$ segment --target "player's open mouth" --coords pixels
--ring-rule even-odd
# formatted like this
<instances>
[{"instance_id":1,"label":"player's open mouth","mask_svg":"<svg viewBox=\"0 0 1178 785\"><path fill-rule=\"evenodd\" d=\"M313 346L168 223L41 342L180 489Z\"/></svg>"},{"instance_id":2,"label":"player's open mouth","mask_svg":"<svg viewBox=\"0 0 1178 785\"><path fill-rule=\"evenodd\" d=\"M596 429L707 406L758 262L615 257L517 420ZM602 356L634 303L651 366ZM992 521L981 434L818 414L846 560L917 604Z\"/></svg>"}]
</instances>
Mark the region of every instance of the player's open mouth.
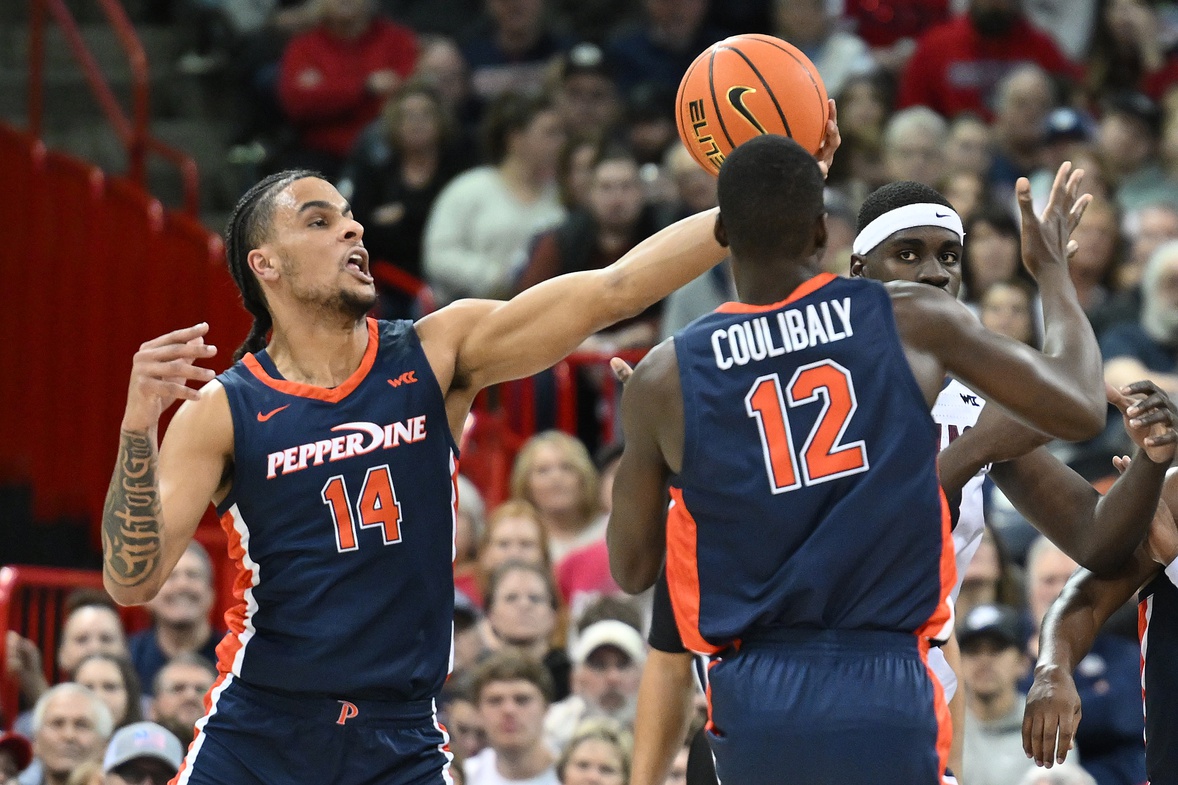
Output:
<instances>
[{"instance_id":1,"label":"player's open mouth","mask_svg":"<svg viewBox=\"0 0 1178 785\"><path fill-rule=\"evenodd\" d=\"M357 277L367 283L373 283L374 279L369 272L369 258L367 250L362 246L358 246L351 251L345 260L345 268Z\"/></svg>"}]
</instances>

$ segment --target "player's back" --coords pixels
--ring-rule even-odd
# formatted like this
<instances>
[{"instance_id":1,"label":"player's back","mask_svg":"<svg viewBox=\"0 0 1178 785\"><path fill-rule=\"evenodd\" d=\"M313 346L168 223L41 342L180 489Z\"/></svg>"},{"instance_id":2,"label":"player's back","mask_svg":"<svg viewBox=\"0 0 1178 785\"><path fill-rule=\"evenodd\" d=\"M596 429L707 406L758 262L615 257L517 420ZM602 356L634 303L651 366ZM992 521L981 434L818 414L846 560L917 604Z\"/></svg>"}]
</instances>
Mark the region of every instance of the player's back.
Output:
<instances>
[{"instance_id":1,"label":"player's back","mask_svg":"<svg viewBox=\"0 0 1178 785\"><path fill-rule=\"evenodd\" d=\"M730 304L693 323L674 338L684 405L684 451L681 471L673 483L668 526L668 578L684 643L699 651L716 651L754 629L877 630L940 636L949 617L945 599L955 574L947 514L936 473L937 430L902 349L886 289L876 282L823 274L802 285L784 302L766 306Z\"/></svg>"},{"instance_id":2,"label":"player's back","mask_svg":"<svg viewBox=\"0 0 1178 785\"><path fill-rule=\"evenodd\" d=\"M457 450L450 433L443 398L411 322L369 322L369 345L359 369L339 387L328 389L284 381L265 352L248 356L222 375L233 419L235 448L232 490L218 509L240 571L235 586L240 603L227 614L230 632L219 648L220 667L252 685L283 690L382 700L413 701L433 698L449 671L453 594L451 579Z\"/></svg>"}]
</instances>

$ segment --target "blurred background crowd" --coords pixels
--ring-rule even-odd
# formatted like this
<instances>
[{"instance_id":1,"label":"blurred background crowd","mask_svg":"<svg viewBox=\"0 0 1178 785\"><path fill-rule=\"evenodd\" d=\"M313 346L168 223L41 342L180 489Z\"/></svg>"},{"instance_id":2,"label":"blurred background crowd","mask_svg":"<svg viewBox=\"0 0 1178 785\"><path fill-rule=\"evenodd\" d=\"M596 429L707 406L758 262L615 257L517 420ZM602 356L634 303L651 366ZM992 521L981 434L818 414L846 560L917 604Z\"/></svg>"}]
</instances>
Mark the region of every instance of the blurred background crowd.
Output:
<instances>
[{"instance_id":1,"label":"blurred background crowd","mask_svg":"<svg viewBox=\"0 0 1178 785\"><path fill-rule=\"evenodd\" d=\"M915 180L943 191L964 218L963 298L987 327L1034 346L1042 321L1034 281L1022 270L1014 184L1025 175L1040 202L1064 159L1081 166L1094 201L1079 226L1071 274L1104 353L1106 379L1116 386L1147 377L1178 396L1178 4L1136 0L397 0L158 0L136 11L143 24L172 25L183 44L170 68L194 80L224 109L227 164L240 187L275 169L309 166L335 181L363 226L385 318L416 317L459 297L507 297L560 273L608 265L662 226L716 204L715 179L697 167L677 140L673 98L682 73L702 49L734 32L768 32L794 43L814 61L836 103L843 142L828 180L829 270L846 275L858 208L870 191L893 180ZM455 669L442 715L469 782L627 783L638 682L648 652L649 598L623 596L609 577L603 534L619 449L601 406L601 370L580 374L586 400L575 437L550 429L530 439L516 455L509 501L487 508L476 484L462 478L456 564ZM0 784L34 760L19 783L100 783L110 732L150 717L188 743L215 673L214 563L194 544L152 605L152 625L129 636L118 610L100 594L75 596L57 651L44 651L9 631L7 669L22 691L16 734L0 737ZM1077 743L1080 767L1033 773L1021 749L1020 727L1040 620L1076 564L1039 536L991 485L987 488L987 538L966 576L957 614L968 708L965 761L968 785L1056 782L1137 785L1145 781L1139 664L1134 609L1113 621L1076 675L1085 709ZM601 355L650 346L736 294L723 264L635 319L590 339L581 349ZM1063 459L1100 487L1112 472L1110 457L1128 449L1117 417L1103 436L1089 443L1053 445ZM533 415L540 429L554 425L551 381L537 379ZM55 660L62 682L90 689L52 687L45 679L44 661ZM668 783L687 781L682 754Z\"/></svg>"}]
</instances>

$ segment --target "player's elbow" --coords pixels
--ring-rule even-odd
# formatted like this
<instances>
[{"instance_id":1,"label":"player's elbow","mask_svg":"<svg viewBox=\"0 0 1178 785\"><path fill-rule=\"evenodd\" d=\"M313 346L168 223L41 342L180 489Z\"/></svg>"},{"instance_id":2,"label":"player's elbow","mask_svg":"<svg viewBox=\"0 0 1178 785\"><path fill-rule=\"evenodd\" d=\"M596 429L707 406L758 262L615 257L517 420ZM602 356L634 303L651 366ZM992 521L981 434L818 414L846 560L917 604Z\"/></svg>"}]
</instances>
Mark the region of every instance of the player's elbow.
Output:
<instances>
[{"instance_id":1,"label":"player's elbow","mask_svg":"<svg viewBox=\"0 0 1178 785\"><path fill-rule=\"evenodd\" d=\"M143 605L149 603L156 595L159 589L158 585L143 584L135 586L126 586L118 583L104 570L103 576L104 588L111 598L118 604L125 607Z\"/></svg>"},{"instance_id":2,"label":"player's elbow","mask_svg":"<svg viewBox=\"0 0 1178 785\"><path fill-rule=\"evenodd\" d=\"M618 549L611 547L609 561L611 573L615 582L624 591L630 594L637 594L652 586L657 576L658 564L651 570L641 555L620 553Z\"/></svg>"}]
</instances>

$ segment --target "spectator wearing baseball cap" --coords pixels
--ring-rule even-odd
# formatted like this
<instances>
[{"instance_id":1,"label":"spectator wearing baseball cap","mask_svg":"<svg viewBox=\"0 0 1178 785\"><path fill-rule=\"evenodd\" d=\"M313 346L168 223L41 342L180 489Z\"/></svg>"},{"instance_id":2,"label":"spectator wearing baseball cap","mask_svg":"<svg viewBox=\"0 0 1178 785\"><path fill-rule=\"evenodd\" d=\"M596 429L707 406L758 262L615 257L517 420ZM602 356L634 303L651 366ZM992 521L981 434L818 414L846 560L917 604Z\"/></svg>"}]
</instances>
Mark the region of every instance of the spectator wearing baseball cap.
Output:
<instances>
[{"instance_id":1,"label":"spectator wearing baseball cap","mask_svg":"<svg viewBox=\"0 0 1178 785\"><path fill-rule=\"evenodd\" d=\"M1026 638L1017 611L1007 606L986 604L975 607L958 624L957 634L961 652L963 682L966 690L967 704L963 758L972 785L1008 785L1019 780L1034 764L1025 755L1022 748L1021 728L1026 696L1017 687L1028 669L1029 661L1022 645Z\"/></svg>"},{"instance_id":2,"label":"spectator wearing baseball cap","mask_svg":"<svg viewBox=\"0 0 1178 785\"><path fill-rule=\"evenodd\" d=\"M0 785L9 785L16 782L17 775L28 767L34 756L30 742L22 735L14 733L0 733Z\"/></svg>"},{"instance_id":3,"label":"spectator wearing baseball cap","mask_svg":"<svg viewBox=\"0 0 1178 785\"><path fill-rule=\"evenodd\" d=\"M638 688L643 664L646 658L646 644L638 630L626 623L615 619L607 619L590 624L579 635L570 652L573 663L572 694L549 708L545 721L545 735L553 749L563 749L579 724L586 719L601 717L610 718L632 732L636 709Z\"/></svg>"},{"instance_id":4,"label":"spectator wearing baseball cap","mask_svg":"<svg viewBox=\"0 0 1178 785\"><path fill-rule=\"evenodd\" d=\"M556 107L560 113L568 134L579 136L607 137L621 119L622 105L619 93L603 51L593 43L580 43L560 57L554 89Z\"/></svg>"},{"instance_id":5,"label":"spectator wearing baseball cap","mask_svg":"<svg viewBox=\"0 0 1178 785\"><path fill-rule=\"evenodd\" d=\"M148 781L153 785L165 785L178 773L183 757L183 751L179 741L173 734L162 726L152 722L139 722L126 726L115 733L108 746L103 761L103 771L105 775L105 785L138 785Z\"/></svg>"}]
</instances>

